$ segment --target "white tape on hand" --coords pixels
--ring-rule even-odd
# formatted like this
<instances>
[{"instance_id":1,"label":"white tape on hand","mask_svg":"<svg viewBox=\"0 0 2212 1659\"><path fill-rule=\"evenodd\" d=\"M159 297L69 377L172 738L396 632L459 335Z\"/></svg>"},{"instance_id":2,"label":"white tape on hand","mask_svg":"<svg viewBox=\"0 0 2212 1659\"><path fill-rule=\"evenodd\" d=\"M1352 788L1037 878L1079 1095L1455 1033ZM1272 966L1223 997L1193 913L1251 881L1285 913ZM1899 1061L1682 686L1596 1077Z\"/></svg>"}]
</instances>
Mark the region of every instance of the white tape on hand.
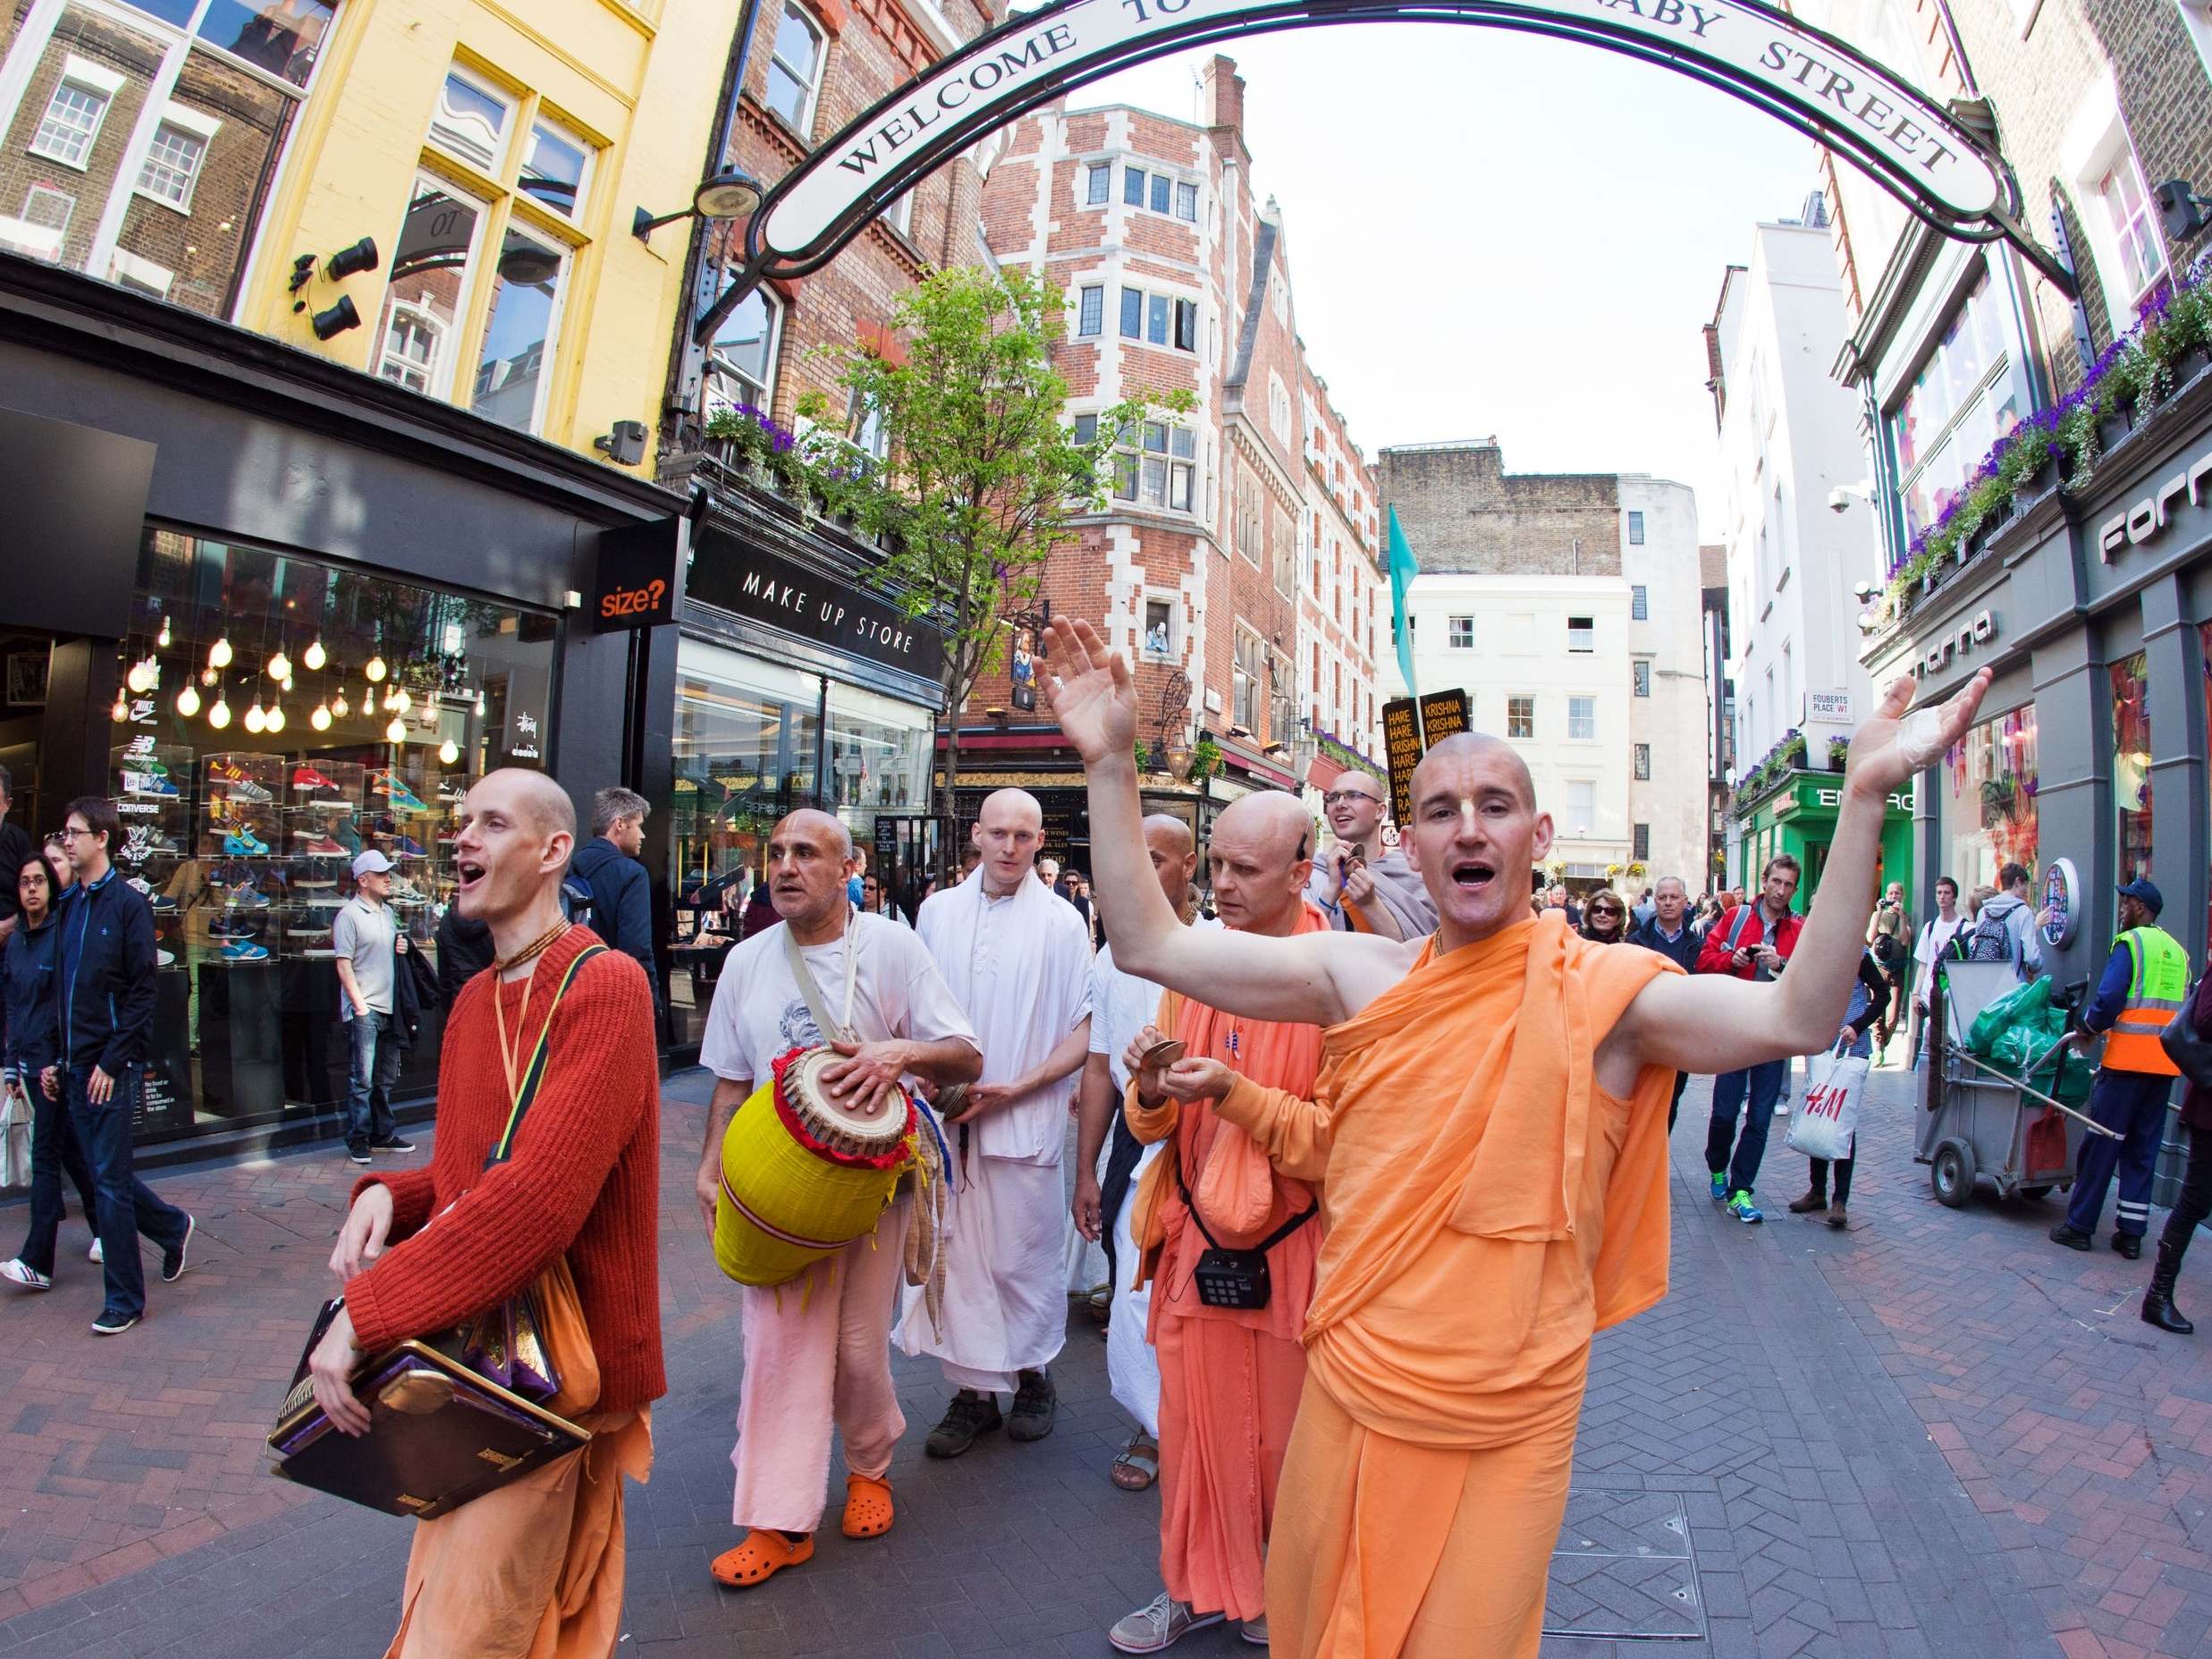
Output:
<instances>
[{"instance_id":1,"label":"white tape on hand","mask_svg":"<svg viewBox=\"0 0 2212 1659\"><path fill-rule=\"evenodd\" d=\"M1898 741L1900 753L1911 771L1916 772L1931 764L1943 750L1943 722L1939 712L1932 707L1924 707L1912 713L1901 724Z\"/></svg>"}]
</instances>

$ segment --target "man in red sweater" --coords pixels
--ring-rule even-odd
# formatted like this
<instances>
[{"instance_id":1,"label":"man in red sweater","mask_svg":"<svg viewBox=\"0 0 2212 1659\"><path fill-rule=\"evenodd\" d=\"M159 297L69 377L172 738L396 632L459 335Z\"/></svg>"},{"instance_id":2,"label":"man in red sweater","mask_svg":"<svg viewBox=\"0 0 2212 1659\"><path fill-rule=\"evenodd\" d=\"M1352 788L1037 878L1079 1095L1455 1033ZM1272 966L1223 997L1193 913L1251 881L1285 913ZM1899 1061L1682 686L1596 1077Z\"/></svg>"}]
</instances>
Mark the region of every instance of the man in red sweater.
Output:
<instances>
[{"instance_id":1,"label":"man in red sweater","mask_svg":"<svg viewBox=\"0 0 2212 1659\"><path fill-rule=\"evenodd\" d=\"M657 1296L658 1084L650 987L634 960L607 950L580 969L551 1019L562 975L595 936L562 918L558 889L575 842L576 820L567 795L543 773L512 768L492 773L469 792L454 851L461 915L487 925L496 960L463 986L449 1017L442 1052L435 1143L430 1168L362 1178L330 1264L344 1284L345 1305L310 1361L316 1396L337 1428L359 1435L371 1422L350 1380L362 1359L402 1340L443 1331L517 1294L566 1253L601 1373L599 1401L580 1420L595 1435L588 1446L436 1519L418 1524L406 1579L401 1621L386 1659L524 1654L611 1655L619 1638L625 1554L621 1475L643 1481L650 1468L649 1403L665 1392ZM504 1163L485 1166L511 1109L508 1064L519 1076L542 1031L548 1033L545 1079Z\"/></svg>"},{"instance_id":2,"label":"man in red sweater","mask_svg":"<svg viewBox=\"0 0 2212 1659\"><path fill-rule=\"evenodd\" d=\"M1706 1154L1712 1198L1739 1221L1755 1224L1764 1221L1752 1193L1789 1062L1777 1059L1715 1077ZM1803 921L1790 907L1801 876L1797 860L1787 853L1770 858L1762 874L1761 893L1754 903L1728 909L1707 932L1695 971L1764 982L1777 978L1793 952ZM1743 1115L1741 1137L1736 1133L1739 1113Z\"/></svg>"}]
</instances>

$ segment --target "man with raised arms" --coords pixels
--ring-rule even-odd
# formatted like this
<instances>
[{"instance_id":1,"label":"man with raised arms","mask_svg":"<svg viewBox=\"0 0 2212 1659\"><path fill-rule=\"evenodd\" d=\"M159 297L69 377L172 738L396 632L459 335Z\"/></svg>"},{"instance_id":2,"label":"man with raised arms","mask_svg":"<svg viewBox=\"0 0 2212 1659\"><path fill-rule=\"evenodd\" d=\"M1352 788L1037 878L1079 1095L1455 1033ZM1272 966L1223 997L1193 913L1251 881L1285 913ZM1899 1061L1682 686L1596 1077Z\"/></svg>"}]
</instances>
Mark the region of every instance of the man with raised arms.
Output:
<instances>
[{"instance_id":1,"label":"man with raised arms","mask_svg":"<svg viewBox=\"0 0 2212 1659\"><path fill-rule=\"evenodd\" d=\"M1666 1107L1676 1071L1715 1073L1817 1048L1836 1028L1855 974L1862 916L1824 899L1808 918L1797 971L1769 985L1681 972L1654 952L1607 950L1574 937L1556 913L1531 918L1524 896L1554 836L1523 761L1499 739L1461 733L1432 749L1413 778L1414 820L1400 842L1439 911L1439 933L1418 944L1332 932L1273 938L1181 929L1145 870L1133 756L1137 706L1128 668L1088 624L1055 620L1051 707L1088 771L1093 869L1121 966L1231 1014L1327 1027L1314 1098L1237 1090L1215 1107L1289 1170L1320 1168L1327 1232L1304 1333L1309 1369L1281 1479L1268 1558L1266 1609L1275 1652L1313 1659L1533 1659L1539 1649L1548 1562L1563 1513L1591 1334L1654 1304L1667 1290ZM1940 709L1908 713L1912 682L1899 680L1854 739L1823 890L1853 896L1870 888L1886 797L1960 737L1988 686L1986 670Z\"/></svg>"},{"instance_id":2,"label":"man with raised arms","mask_svg":"<svg viewBox=\"0 0 2212 1659\"><path fill-rule=\"evenodd\" d=\"M944 1284L942 1327L929 1316L919 1288L909 1291L896 1338L904 1352L935 1354L958 1392L924 1448L932 1457L957 1457L1002 1422L996 1394L1013 1393L1009 1437L1034 1442L1051 1432L1056 1400L1049 1367L1065 1339L1064 1247L1068 1217L1060 1170L1075 1075L1085 1063L1091 1011L1089 939L1083 918L1034 874L1042 839L1042 807L1026 791L1007 788L986 797L972 835L983 859L967 880L924 901L916 932L982 1040L982 1078L945 1125L954 1142L953 1193L942 1251ZM1155 896L1160 893L1139 841L1136 864Z\"/></svg>"}]
</instances>

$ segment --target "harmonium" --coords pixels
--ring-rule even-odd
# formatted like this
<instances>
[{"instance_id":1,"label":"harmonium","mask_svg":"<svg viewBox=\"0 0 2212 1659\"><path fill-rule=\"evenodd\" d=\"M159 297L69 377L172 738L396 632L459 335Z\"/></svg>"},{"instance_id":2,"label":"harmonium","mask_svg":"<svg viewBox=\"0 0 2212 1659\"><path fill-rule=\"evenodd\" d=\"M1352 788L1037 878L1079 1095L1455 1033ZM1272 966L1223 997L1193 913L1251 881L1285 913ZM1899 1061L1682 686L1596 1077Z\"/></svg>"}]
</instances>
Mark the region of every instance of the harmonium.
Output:
<instances>
[{"instance_id":1,"label":"harmonium","mask_svg":"<svg viewBox=\"0 0 2212 1659\"><path fill-rule=\"evenodd\" d=\"M367 1360L355 1373L352 1386L371 1414L371 1430L358 1438L335 1429L313 1395L308 1360L343 1303L327 1303L309 1336L269 1443L278 1475L293 1482L393 1514L432 1519L589 1443L591 1433L472 1369L452 1353L418 1340L408 1340Z\"/></svg>"}]
</instances>

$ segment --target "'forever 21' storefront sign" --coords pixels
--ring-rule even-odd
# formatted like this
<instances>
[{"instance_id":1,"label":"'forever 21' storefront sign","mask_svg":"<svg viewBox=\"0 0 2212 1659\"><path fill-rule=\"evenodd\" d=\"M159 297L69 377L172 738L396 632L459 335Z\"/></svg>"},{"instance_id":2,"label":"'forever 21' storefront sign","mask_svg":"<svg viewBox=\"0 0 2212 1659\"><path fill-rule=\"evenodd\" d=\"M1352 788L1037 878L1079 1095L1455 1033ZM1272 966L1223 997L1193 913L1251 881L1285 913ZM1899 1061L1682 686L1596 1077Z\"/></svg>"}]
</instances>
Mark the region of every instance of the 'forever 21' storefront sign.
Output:
<instances>
[{"instance_id":1,"label":"'forever 21' storefront sign","mask_svg":"<svg viewBox=\"0 0 2212 1659\"><path fill-rule=\"evenodd\" d=\"M812 568L743 542L711 526L696 534L685 588L688 598L857 657L935 682L941 673L942 648L940 631L931 623L908 617L897 605Z\"/></svg>"}]
</instances>

